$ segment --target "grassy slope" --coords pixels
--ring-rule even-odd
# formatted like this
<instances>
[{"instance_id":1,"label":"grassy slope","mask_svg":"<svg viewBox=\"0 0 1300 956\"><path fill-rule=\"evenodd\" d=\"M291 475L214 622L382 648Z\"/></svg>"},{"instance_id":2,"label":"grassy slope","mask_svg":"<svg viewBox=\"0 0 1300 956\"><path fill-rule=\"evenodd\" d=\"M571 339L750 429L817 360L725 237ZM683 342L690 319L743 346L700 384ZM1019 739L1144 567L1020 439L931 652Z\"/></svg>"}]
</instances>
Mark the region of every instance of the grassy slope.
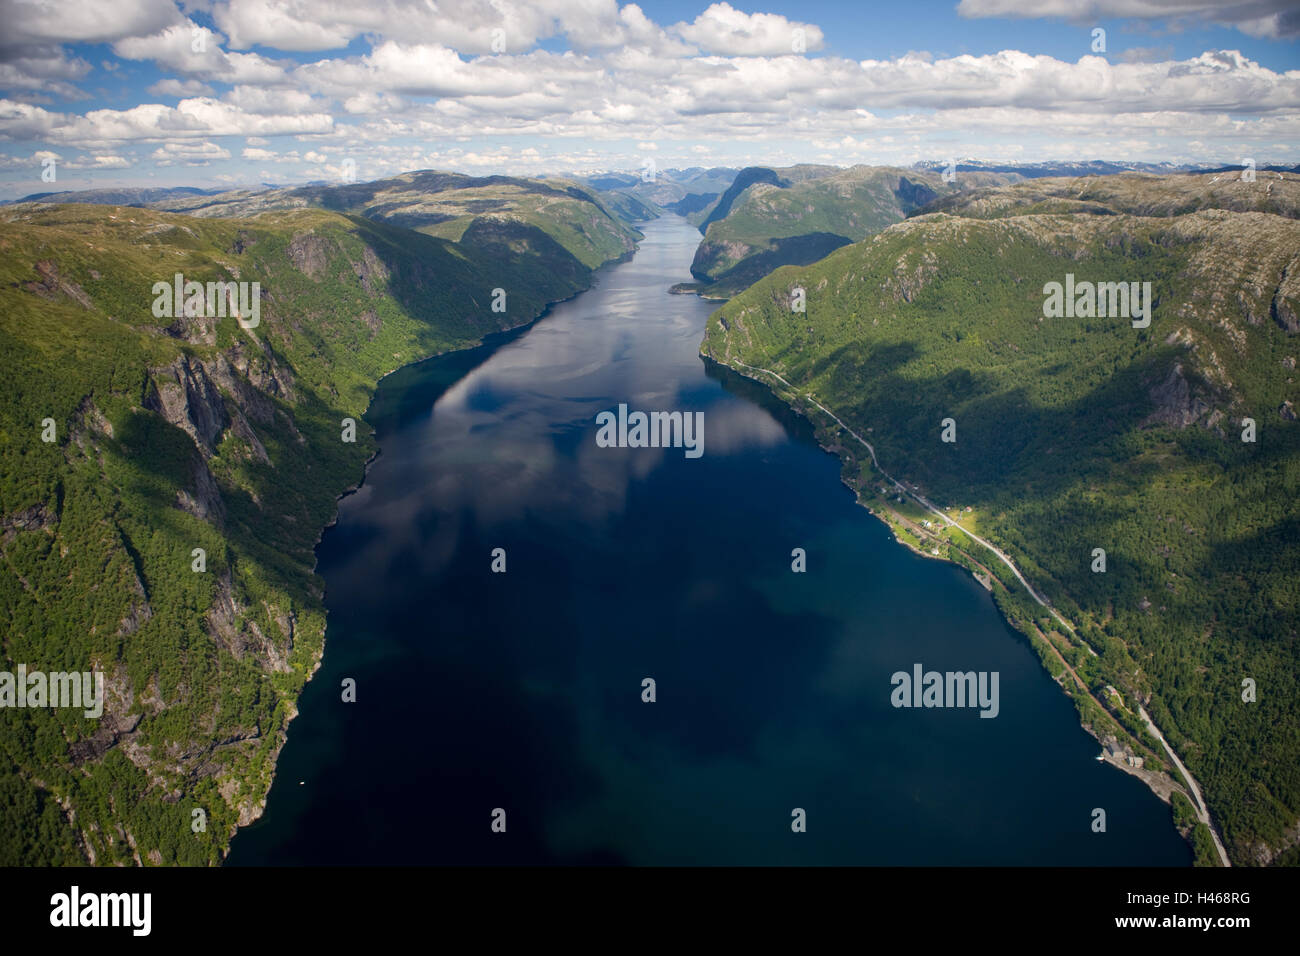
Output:
<instances>
[{"instance_id":1,"label":"grassy slope","mask_svg":"<svg viewBox=\"0 0 1300 956\"><path fill-rule=\"evenodd\" d=\"M552 270L512 237L500 248L489 233L479 247L457 244L358 217L315 209L258 214L239 219L202 219L132 208L27 205L6 208L0 231L0 376L8 383L0 415L0 669L102 669L109 677L108 704L100 722L70 710L0 709L0 863L118 862L210 863L219 860L234 826L258 813L295 700L322 652L325 620L313 544L335 512L335 497L357 482L374 445L361 418L380 375L415 359L480 341L484 334L530 321L551 301L589 285L589 270ZM247 332L232 319L174 321L151 315L153 283L178 273L202 281L233 277L262 282L261 324ZM356 444L340 441L345 416L358 420ZM507 289L507 312L491 312L492 289ZM195 546L207 550L206 573L190 570ZM41 421L57 422L57 443L40 441ZM207 811L207 832L191 832L193 808Z\"/></svg>"},{"instance_id":2,"label":"grassy slope","mask_svg":"<svg viewBox=\"0 0 1300 956\"><path fill-rule=\"evenodd\" d=\"M1074 188L1040 181L979 206L983 220L927 214L805 267L784 267L713 315L701 351L718 359L773 369L817 398L874 443L883 468L920 486L939 505L972 506L982 534L1008 551L1101 656L1075 652L1071 661L1099 697L1110 683L1129 701L1142 700L1201 783L1235 862L1259 861L1292 837L1300 809L1300 730L1295 719L1300 587L1300 428L1282 403L1300 403L1294 363L1300 347L1294 316L1300 305L1300 223L1274 214L1208 209L1171 218L1129 215L1130 211L1215 205L1199 181L1152 184L1138 178L1111 177L1088 183L1096 213L1019 216L1045 190ZM1138 331L1123 319L1044 319L1042 287L1070 271L1082 280L1152 280L1157 301L1151 328ZM1053 627L1040 608L1020 601L1008 614L1026 630ZM790 288L808 289L807 314L790 313ZM957 443L940 442L940 420L950 416L957 421ZM1258 421L1258 443L1239 441L1243 416ZM1091 554L1097 546L1107 550L1107 573L1091 573ZM1262 688L1255 705L1240 700L1245 676ZM1251 209L1257 197L1243 195L1216 202ZM1300 182L1294 175L1274 188L1294 197Z\"/></svg>"},{"instance_id":3,"label":"grassy slope","mask_svg":"<svg viewBox=\"0 0 1300 956\"><path fill-rule=\"evenodd\" d=\"M936 175L896 169L871 167L854 167L817 178L806 179L783 189L761 184L755 185L718 225L718 237L752 243L815 232L829 232L860 241L902 218L911 205L903 209L895 193L900 177L924 185L937 192L942 183Z\"/></svg>"}]
</instances>

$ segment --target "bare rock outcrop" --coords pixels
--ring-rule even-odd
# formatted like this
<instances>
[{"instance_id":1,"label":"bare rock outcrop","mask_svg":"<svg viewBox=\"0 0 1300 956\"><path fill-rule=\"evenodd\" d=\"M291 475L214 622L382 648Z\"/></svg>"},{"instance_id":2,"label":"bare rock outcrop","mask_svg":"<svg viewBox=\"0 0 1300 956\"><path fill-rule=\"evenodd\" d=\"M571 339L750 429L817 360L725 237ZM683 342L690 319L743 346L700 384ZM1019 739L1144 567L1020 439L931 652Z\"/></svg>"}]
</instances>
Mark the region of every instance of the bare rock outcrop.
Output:
<instances>
[{"instance_id":1,"label":"bare rock outcrop","mask_svg":"<svg viewBox=\"0 0 1300 956\"><path fill-rule=\"evenodd\" d=\"M325 239L309 232L295 236L291 241L287 250L290 260L296 269L313 279L319 278L324 272L329 260L330 243Z\"/></svg>"},{"instance_id":2,"label":"bare rock outcrop","mask_svg":"<svg viewBox=\"0 0 1300 956\"><path fill-rule=\"evenodd\" d=\"M225 515L225 506L219 488L204 458L196 456L193 467L193 489L180 489L177 504L186 512L202 520L210 520L219 527L223 522Z\"/></svg>"},{"instance_id":3,"label":"bare rock outcrop","mask_svg":"<svg viewBox=\"0 0 1300 956\"><path fill-rule=\"evenodd\" d=\"M1145 420L1144 425L1161 424L1183 429L1192 425L1212 410L1212 406L1186 378L1182 362L1173 365L1165 379L1150 389L1149 394L1156 407L1155 411Z\"/></svg>"},{"instance_id":4,"label":"bare rock outcrop","mask_svg":"<svg viewBox=\"0 0 1300 956\"><path fill-rule=\"evenodd\" d=\"M231 574L228 568L219 578L215 599L207 615L207 628L214 641L227 650L237 659L252 658L262 670L289 673L288 653L292 643L292 633L296 619L291 617L276 623L285 633L283 640L276 640L275 634L267 634L248 612L249 608L241 601L234 587ZM273 608L268 608L273 620L280 614Z\"/></svg>"},{"instance_id":5,"label":"bare rock outcrop","mask_svg":"<svg viewBox=\"0 0 1300 956\"><path fill-rule=\"evenodd\" d=\"M211 457L221 434L229 424L224 401L217 386L208 375L202 363L184 355L169 366L154 372L153 386L145 401L145 407L158 412L169 422L189 434L205 458Z\"/></svg>"},{"instance_id":6,"label":"bare rock outcrop","mask_svg":"<svg viewBox=\"0 0 1300 956\"><path fill-rule=\"evenodd\" d=\"M27 291L52 301L56 301L62 297L70 298L86 309L94 309L94 304L82 288L76 283L61 275L57 264L51 260L40 260L33 267L40 281L23 283L23 288Z\"/></svg>"}]
</instances>

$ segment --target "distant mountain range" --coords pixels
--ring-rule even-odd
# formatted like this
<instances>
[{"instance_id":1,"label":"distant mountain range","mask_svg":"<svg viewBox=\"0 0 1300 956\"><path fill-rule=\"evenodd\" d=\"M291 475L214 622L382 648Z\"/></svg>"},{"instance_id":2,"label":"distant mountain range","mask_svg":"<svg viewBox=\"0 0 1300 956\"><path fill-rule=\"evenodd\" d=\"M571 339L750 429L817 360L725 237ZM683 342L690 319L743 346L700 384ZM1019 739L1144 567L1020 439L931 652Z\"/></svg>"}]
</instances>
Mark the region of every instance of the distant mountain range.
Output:
<instances>
[{"instance_id":1,"label":"distant mountain range","mask_svg":"<svg viewBox=\"0 0 1300 956\"><path fill-rule=\"evenodd\" d=\"M1243 168L1241 164L1230 164L1216 167L1180 165L1176 164L1093 160L1089 161L1054 161L1021 164L988 162L963 158L955 164L955 172L983 172L1012 174L1027 178L1113 175L1128 172L1143 172L1155 174L1192 173L1239 171ZM948 170L948 161L924 161L914 164L913 168L939 172ZM1300 172L1300 166L1259 165L1256 169L1280 172Z\"/></svg>"},{"instance_id":2,"label":"distant mountain range","mask_svg":"<svg viewBox=\"0 0 1300 956\"><path fill-rule=\"evenodd\" d=\"M218 189L202 189L191 187L150 188L121 187L112 188L34 193L17 200L4 200L0 205L11 205L15 203L34 202L74 203L131 206L142 206L173 198L210 195L223 191Z\"/></svg>"},{"instance_id":3,"label":"distant mountain range","mask_svg":"<svg viewBox=\"0 0 1300 956\"><path fill-rule=\"evenodd\" d=\"M739 170L728 167L701 167L658 169L648 165L641 173L610 172L583 177L582 182L604 192L629 195L653 210L668 210L685 216L705 208L732 184Z\"/></svg>"}]
</instances>

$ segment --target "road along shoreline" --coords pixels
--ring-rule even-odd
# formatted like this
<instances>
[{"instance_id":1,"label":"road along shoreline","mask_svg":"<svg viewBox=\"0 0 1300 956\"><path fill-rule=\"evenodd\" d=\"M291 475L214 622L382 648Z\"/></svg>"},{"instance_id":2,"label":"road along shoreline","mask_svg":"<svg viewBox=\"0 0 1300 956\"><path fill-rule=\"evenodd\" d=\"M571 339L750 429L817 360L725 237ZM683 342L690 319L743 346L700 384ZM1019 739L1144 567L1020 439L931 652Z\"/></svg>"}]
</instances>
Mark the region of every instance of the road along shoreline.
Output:
<instances>
[{"instance_id":1,"label":"road along shoreline","mask_svg":"<svg viewBox=\"0 0 1300 956\"><path fill-rule=\"evenodd\" d=\"M903 497L915 503L987 550L1006 566L1035 602L1049 612L1079 646L1096 656L1096 652L1079 637L1075 629L1028 580L1008 554L983 538L962 526L918 492L912 490L881 467L873 445L845 423L810 392L800 389L773 370L749 365L729 356L721 363L756 381L771 386L753 373L770 376L794 397L817 408L844 433L850 436L866 449L876 472ZM1139 703L1138 715L1146 728L1160 744L1185 783L1185 788L1179 788L1190 800L1198 818L1209 830L1221 865L1228 868L1231 863L1202 796L1200 787L1151 718ZM1167 801L1170 795L1154 784L1149 773L1135 773L1153 792ZM1075 674L1081 689L1101 707L1101 702L1095 699ZM1128 770L1116 760L1107 760L1109 764ZM788 404L795 408L794 402L777 393Z\"/></svg>"}]
</instances>

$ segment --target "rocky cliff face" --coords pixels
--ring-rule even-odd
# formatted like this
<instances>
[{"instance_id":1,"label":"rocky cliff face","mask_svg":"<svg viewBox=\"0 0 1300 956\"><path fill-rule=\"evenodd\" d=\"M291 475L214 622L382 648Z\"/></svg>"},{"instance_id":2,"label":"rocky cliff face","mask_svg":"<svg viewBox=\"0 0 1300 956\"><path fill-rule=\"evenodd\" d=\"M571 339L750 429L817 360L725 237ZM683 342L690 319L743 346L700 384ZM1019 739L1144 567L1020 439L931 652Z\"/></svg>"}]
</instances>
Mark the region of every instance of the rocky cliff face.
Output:
<instances>
[{"instance_id":1,"label":"rocky cliff face","mask_svg":"<svg viewBox=\"0 0 1300 956\"><path fill-rule=\"evenodd\" d=\"M175 360L170 366L156 371L152 377L153 389L145 400L145 407L161 414L164 419L190 436L200 453L207 459L214 454L217 441L230 423L223 398L209 376L202 362L193 361L186 355Z\"/></svg>"}]
</instances>

